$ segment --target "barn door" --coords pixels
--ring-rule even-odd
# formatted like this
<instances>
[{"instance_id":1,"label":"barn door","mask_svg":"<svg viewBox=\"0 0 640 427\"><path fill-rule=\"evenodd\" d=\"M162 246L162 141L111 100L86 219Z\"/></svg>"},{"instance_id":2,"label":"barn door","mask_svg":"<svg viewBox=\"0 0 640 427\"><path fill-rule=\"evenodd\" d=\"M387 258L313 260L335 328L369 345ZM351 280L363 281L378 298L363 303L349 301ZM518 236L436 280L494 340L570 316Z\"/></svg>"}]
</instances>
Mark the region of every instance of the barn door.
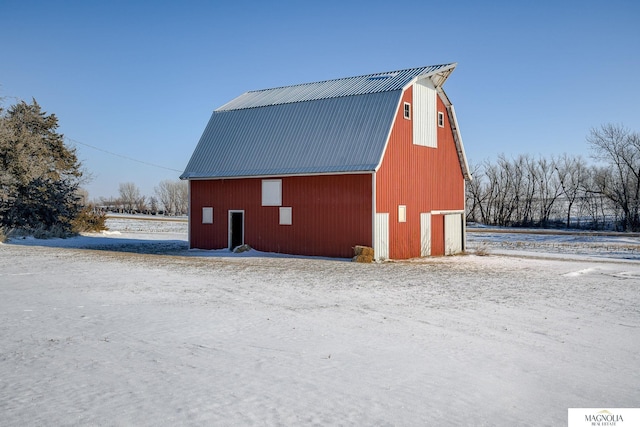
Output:
<instances>
[{"instance_id":1,"label":"barn door","mask_svg":"<svg viewBox=\"0 0 640 427\"><path fill-rule=\"evenodd\" d=\"M228 239L229 243L229 249L232 250L235 248L244 244L244 211L229 211L229 235Z\"/></svg>"},{"instance_id":2,"label":"barn door","mask_svg":"<svg viewBox=\"0 0 640 427\"><path fill-rule=\"evenodd\" d=\"M421 257L431 256L431 213L420 213L421 243Z\"/></svg>"},{"instance_id":3,"label":"barn door","mask_svg":"<svg viewBox=\"0 0 640 427\"><path fill-rule=\"evenodd\" d=\"M453 214L445 214L445 221L444 233L445 237L445 255L453 255L462 252L463 232L463 223L462 214L458 213Z\"/></svg>"},{"instance_id":4,"label":"barn door","mask_svg":"<svg viewBox=\"0 0 640 427\"><path fill-rule=\"evenodd\" d=\"M381 260L389 258L389 213L375 213L375 226L374 249L376 259Z\"/></svg>"}]
</instances>

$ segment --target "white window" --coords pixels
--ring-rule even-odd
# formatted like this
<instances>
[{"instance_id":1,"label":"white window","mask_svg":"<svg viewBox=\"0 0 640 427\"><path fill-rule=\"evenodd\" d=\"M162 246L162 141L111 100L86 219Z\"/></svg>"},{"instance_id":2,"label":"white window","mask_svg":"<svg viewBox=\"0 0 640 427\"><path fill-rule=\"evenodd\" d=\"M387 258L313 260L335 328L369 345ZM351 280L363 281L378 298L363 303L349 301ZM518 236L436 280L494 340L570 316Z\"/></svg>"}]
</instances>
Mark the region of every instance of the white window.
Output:
<instances>
[{"instance_id":1,"label":"white window","mask_svg":"<svg viewBox=\"0 0 640 427\"><path fill-rule=\"evenodd\" d=\"M411 104L407 102L404 102L404 118L407 119L411 119Z\"/></svg>"},{"instance_id":2,"label":"white window","mask_svg":"<svg viewBox=\"0 0 640 427\"><path fill-rule=\"evenodd\" d=\"M444 116L443 112L438 112L438 127L444 127Z\"/></svg>"},{"instance_id":3,"label":"white window","mask_svg":"<svg viewBox=\"0 0 640 427\"><path fill-rule=\"evenodd\" d=\"M213 222L213 207L203 207L202 210L202 223L205 224L212 224Z\"/></svg>"},{"instance_id":4,"label":"white window","mask_svg":"<svg viewBox=\"0 0 640 427\"><path fill-rule=\"evenodd\" d=\"M406 222L406 205L399 205L398 208L398 222Z\"/></svg>"},{"instance_id":5,"label":"white window","mask_svg":"<svg viewBox=\"0 0 640 427\"><path fill-rule=\"evenodd\" d=\"M262 180L262 206L282 206L282 179L276 179L270 180L264 179L266 180Z\"/></svg>"},{"instance_id":6,"label":"white window","mask_svg":"<svg viewBox=\"0 0 640 427\"><path fill-rule=\"evenodd\" d=\"M280 207L279 210L279 224L282 225L292 225L292 207Z\"/></svg>"}]
</instances>

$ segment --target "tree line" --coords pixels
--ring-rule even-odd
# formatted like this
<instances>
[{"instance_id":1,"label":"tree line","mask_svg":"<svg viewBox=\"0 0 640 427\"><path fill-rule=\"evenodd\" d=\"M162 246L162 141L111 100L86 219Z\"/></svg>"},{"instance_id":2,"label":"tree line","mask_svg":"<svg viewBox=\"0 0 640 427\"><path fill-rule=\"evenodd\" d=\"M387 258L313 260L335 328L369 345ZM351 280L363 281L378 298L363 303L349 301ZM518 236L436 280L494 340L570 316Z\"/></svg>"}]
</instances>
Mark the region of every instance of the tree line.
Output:
<instances>
[{"instance_id":1,"label":"tree line","mask_svg":"<svg viewBox=\"0 0 640 427\"><path fill-rule=\"evenodd\" d=\"M138 213L172 215L178 216L187 214L189 205L188 194L188 185L186 181L163 180L154 189L154 195L148 197L141 194L140 190L135 183L131 182L119 183L119 197L113 198L108 198L102 197L95 205L99 210L126 213Z\"/></svg>"},{"instance_id":2,"label":"tree line","mask_svg":"<svg viewBox=\"0 0 640 427\"><path fill-rule=\"evenodd\" d=\"M624 231L640 231L640 134L631 131L622 125L606 124L598 128L592 128L586 139L591 151L592 164L582 157L567 154L557 157L534 157L526 154L511 158L501 155L494 161L486 161L472 168L473 180L467 184L466 193L467 221L500 226L541 227L561 226L568 228L609 229Z\"/></svg>"}]
</instances>

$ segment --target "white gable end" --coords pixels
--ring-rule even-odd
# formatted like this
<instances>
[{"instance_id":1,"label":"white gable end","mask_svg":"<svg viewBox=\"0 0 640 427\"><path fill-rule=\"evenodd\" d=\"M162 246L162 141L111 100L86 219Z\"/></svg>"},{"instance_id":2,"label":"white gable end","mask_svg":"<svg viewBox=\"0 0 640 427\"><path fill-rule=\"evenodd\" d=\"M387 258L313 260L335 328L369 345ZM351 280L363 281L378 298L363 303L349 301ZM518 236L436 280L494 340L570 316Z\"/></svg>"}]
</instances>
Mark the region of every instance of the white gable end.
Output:
<instances>
[{"instance_id":1,"label":"white gable end","mask_svg":"<svg viewBox=\"0 0 640 427\"><path fill-rule=\"evenodd\" d=\"M423 79L413 84L413 128L414 144L429 147L437 148L437 114L436 91L430 79Z\"/></svg>"}]
</instances>

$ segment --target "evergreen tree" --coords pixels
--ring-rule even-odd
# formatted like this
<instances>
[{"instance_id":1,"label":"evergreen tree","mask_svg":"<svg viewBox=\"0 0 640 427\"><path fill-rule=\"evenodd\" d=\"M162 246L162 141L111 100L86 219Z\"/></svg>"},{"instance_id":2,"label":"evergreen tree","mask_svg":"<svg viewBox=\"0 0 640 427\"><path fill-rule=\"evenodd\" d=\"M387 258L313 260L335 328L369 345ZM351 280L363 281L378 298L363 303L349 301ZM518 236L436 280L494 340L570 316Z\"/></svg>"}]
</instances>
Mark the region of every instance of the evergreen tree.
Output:
<instances>
[{"instance_id":1,"label":"evergreen tree","mask_svg":"<svg viewBox=\"0 0 640 427\"><path fill-rule=\"evenodd\" d=\"M57 132L58 120L54 114L47 114L34 99L31 104L21 101L6 110L0 109L0 224L11 228L40 229L49 230L53 228L61 229L66 232L70 231L72 221L78 214L81 208L76 195L82 174L75 150L67 147L64 142L64 136Z\"/></svg>"}]
</instances>

